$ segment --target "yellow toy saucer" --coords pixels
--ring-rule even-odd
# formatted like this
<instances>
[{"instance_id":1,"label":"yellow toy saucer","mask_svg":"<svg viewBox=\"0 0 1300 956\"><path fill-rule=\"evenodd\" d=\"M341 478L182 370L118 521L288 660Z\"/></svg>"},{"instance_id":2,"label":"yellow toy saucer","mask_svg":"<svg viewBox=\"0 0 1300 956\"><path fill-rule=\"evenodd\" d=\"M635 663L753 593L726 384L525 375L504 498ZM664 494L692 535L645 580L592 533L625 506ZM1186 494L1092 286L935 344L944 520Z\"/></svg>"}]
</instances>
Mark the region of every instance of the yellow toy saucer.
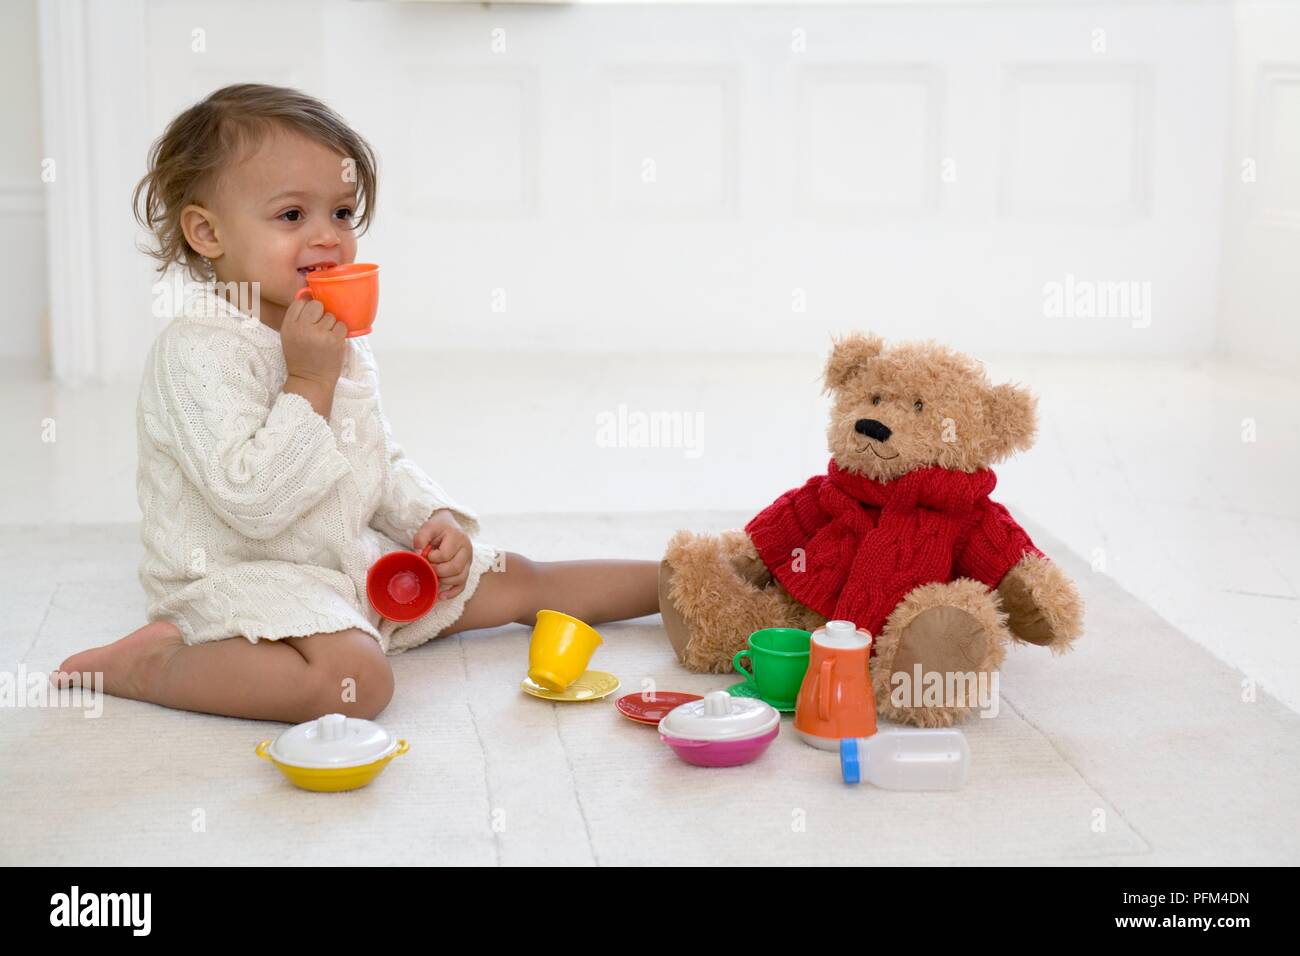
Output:
<instances>
[{"instance_id":1,"label":"yellow toy saucer","mask_svg":"<svg viewBox=\"0 0 1300 956\"><path fill-rule=\"evenodd\" d=\"M521 682L520 687L526 693L539 698L559 702L574 702L594 700L605 697L617 690L621 685L619 679L611 673L595 670L587 670L576 679L562 692L555 692L547 689L527 678Z\"/></svg>"}]
</instances>

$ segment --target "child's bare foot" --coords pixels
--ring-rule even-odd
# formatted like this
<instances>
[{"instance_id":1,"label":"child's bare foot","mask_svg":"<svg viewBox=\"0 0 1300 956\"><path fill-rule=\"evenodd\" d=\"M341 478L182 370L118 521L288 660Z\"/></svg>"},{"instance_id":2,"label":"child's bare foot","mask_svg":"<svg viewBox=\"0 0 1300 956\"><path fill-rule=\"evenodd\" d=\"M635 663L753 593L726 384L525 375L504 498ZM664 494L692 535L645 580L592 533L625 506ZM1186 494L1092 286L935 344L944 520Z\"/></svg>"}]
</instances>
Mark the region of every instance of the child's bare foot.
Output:
<instances>
[{"instance_id":1,"label":"child's bare foot","mask_svg":"<svg viewBox=\"0 0 1300 956\"><path fill-rule=\"evenodd\" d=\"M145 700L157 674L175 649L185 645L180 631L169 621L155 621L112 643L80 652L71 656L50 675L50 682L57 688L74 686L82 683L82 675L103 672L103 691L109 695L139 700Z\"/></svg>"}]
</instances>

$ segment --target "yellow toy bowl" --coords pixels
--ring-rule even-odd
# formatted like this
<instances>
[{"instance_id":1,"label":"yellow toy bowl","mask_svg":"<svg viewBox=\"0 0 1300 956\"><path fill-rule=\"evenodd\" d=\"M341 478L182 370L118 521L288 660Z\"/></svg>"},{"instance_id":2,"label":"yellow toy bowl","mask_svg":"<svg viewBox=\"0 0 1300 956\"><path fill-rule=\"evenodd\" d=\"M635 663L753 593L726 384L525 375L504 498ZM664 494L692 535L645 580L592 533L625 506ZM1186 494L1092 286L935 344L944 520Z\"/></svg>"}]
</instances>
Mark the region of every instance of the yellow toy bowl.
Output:
<instances>
[{"instance_id":1,"label":"yellow toy bowl","mask_svg":"<svg viewBox=\"0 0 1300 956\"><path fill-rule=\"evenodd\" d=\"M596 630L578 619L562 612L545 609L538 612L530 645L528 677L537 685L555 693L561 693L584 673L593 654L603 640Z\"/></svg>"},{"instance_id":2,"label":"yellow toy bowl","mask_svg":"<svg viewBox=\"0 0 1300 956\"><path fill-rule=\"evenodd\" d=\"M255 748L256 755L274 764L288 780L300 788L320 792L336 792L366 787L396 757L409 751L407 740L395 738L381 726L370 721L334 713L289 728L273 741L263 739Z\"/></svg>"},{"instance_id":3,"label":"yellow toy bowl","mask_svg":"<svg viewBox=\"0 0 1300 956\"><path fill-rule=\"evenodd\" d=\"M404 739L400 739L396 750L387 756L366 764L354 767L326 768L315 768L301 767L275 760L268 752L271 740L264 740L255 747L257 755L271 762L293 783L303 789L320 792L337 792L361 788L373 781L392 759L409 751L409 743Z\"/></svg>"}]
</instances>

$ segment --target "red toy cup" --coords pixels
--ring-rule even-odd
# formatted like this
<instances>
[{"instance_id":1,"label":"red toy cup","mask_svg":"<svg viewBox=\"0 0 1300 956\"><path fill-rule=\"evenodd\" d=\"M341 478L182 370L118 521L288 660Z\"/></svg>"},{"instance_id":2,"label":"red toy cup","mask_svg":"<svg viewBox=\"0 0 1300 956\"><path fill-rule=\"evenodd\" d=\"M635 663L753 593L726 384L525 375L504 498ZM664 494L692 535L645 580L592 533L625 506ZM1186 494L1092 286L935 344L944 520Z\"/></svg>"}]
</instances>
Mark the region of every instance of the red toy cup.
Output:
<instances>
[{"instance_id":1,"label":"red toy cup","mask_svg":"<svg viewBox=\"0 0 1300 956\"><path fill-rule=\"evenodd\" d=\"M439 588L436 573L427 558L432 548L432 542L420 553L409 551L394 551L382 557L370 567L367 577L366 588L371 605L384 617L395 622L411 622L423 616L436 602Z\"/></svg>"}]
</instances>

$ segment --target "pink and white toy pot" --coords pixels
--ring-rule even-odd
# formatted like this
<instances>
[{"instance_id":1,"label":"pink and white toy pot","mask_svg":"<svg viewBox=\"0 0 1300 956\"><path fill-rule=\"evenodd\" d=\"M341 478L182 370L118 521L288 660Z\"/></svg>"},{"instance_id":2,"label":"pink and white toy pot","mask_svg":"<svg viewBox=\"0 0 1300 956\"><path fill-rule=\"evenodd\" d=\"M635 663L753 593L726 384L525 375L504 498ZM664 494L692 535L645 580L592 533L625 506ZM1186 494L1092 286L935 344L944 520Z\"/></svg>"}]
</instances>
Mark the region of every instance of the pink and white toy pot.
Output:
<instances>
[{"instance_id":1,"label":"pink and white toy pot","mask_svg":"<svg viewBox=\"0 0 1300 956\"><path fill-rule=\"evenodd\" d=\"M724 690L709 692L703 699L683 704L669 712L657 725L661 738L686 762L703 767L725 767L748 763L760 757L779 733L780 714L770 705L756 698L733 697Z\"/></svg>"}]
</instances>

